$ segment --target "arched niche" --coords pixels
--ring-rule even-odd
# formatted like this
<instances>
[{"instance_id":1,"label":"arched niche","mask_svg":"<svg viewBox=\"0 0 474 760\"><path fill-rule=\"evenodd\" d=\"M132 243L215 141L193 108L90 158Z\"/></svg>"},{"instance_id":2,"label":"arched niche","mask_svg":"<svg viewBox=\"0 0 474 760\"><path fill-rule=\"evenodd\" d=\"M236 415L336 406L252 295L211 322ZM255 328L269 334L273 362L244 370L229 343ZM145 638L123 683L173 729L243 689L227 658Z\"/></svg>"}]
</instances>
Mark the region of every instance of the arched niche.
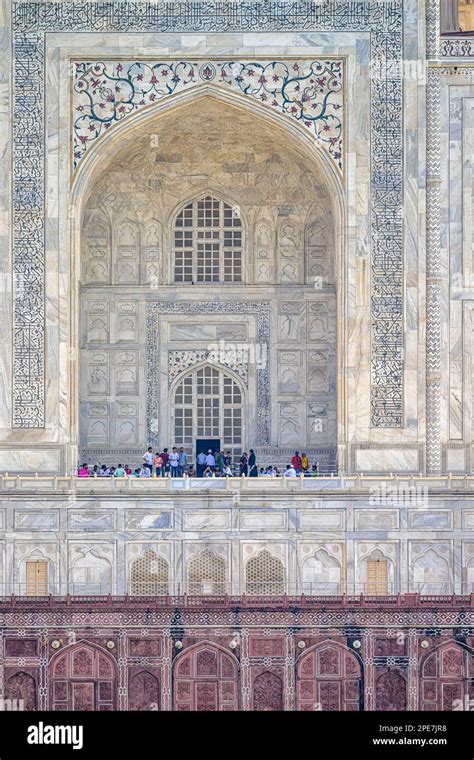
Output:
<instances>
[{"instance_id":1,"label":"arched niche","mask_svg":"<svg viewBox=\"0 0 474 760\"><path fill-rule=\"evenodd\" d=\"M344 360L344 195L340 177L316 143L290 119L265 109L255 102L208 86L179 96L135 116L99 140L81 163L73 184L71 203L75 210L72 221L73 339L82 348L71 386L76 401L81 397L81 450L139 451L146 442L147 417L142 402L149 381L140 370L140 352L145 352L144 299L169 299L173 290L173 221L183 204L210 193L243 211L243 285L266 286L256 297L273 301L278 321L270 357L271 397L281 394L281 402L272 413L272 446L291 449L297 436L310 449L332 452L345 441ZM291 355L283 351L295 345L292 331L308 319L312 337L301 345L306 367L296 390L296 406L285 403L287 380L292 371ZM109 284L88 282L80 273L89 271L87 232L89 218L101 226L93 242L103 257L109 256ZM247 298L251 296L230 282L224 298ZM132 369L126 384L117 379L127 361L122 357L126 347ZM172 445L165 424L155 422L166 438L160 445ZM79 441L79 403L72 424ZM211 296L204 286L198 291L203 299ZM195 140L195 123L200 125L200 140ZM123 228L136 233L117 237ZM249 430L249 446L255 439L255 431ZM294 319L290 306L301 309ZM189 296L181 288L180 303ZM152 243L147 232L153 227ZM118 252L122 263L117 270ZM191 139L193 151L186 149ZM101 382L90 382L92 375Z\"/></svg>"}]
</instances>

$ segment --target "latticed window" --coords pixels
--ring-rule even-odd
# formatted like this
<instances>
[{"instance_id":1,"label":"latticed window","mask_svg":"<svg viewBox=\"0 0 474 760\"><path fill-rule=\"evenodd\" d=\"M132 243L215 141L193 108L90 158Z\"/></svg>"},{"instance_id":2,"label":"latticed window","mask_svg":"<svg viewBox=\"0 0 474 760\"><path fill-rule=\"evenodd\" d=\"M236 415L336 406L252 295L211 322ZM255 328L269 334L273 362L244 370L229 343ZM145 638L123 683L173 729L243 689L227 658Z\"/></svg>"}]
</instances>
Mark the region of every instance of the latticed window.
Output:
<instances>
[{"instance_id":1,"label":"latticed window","mask_svg":"<svg viewBox=\"0 0 474 760\"><path fill-rule=\"evenodd\" d=\"M226 564L224 559L210 550L206 549L188 562L188 593L193 595L210 594L224 594L226 591Z\"/></svg>"},{"instance_id":2,"label":"latticed window","mask_svg":"<svg viewBox=\"0 0 474 760\"><path fill-rule=\"evenodd\" d=\"M242 226L239 211L228 204L209 195L188 205L177 215L174 231L174 279L175 283L242 282Z\"/></svg>"},{"instance_id":3,"label":"latticed window","mask_svg":"<svg viewBox=\"0 0 474 760\"><path fill-rule=\"evenodd\" d=\"M246 593L264 595L264 594L277 595L285 593L285 578L283 562L274 556L268 550L264 549L247 561L245 571Z\"/></svg>"},{"instance_id":4,"label":"latticed window","mask_svg":"<svg viewBox=\"0 0 474 760\"><path fill-rule=\"evenodd\" d=\"M150 549L146 551L134 560L131 567L131 586L130 591L132 595L163 595L169 593L169 566L167 561L163 558L158 556L155 551Z\"/></svg>"},{"instance_id":5,"label":"latticed window","mask_svg":"<svg viewBox=\"0 0 474 760\"><path fill-rule=\"evenodd\" d=\"M193 442L197 439L219 439L224 450L230 450L234 458L241 453L243 437L242 422L242 391L233 378L207 364L185 376L178 385L175 391L173 407L174 411L174 444L185 448L191 455L193 448Z\"/></svg>"}]
</instances>

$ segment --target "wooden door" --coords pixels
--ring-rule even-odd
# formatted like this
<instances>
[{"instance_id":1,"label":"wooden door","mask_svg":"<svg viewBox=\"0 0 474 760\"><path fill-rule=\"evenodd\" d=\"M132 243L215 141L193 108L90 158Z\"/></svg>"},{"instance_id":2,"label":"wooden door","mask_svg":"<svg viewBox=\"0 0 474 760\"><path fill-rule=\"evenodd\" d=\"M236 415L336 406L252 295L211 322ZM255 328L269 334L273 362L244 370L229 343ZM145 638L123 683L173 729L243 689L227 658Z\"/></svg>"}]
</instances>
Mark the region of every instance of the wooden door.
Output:
<instances>
[{"instance_id":1,"label":"wooden door","mask_svg":"<svg viewBox=\"0 0 474 760\"><path fill-rule=\"evenodd\" d=\"M44 595L48 594L48 565L47 561L39 560L35 561L26 561L26 593L33 596Z\"/></svg>"},{"instance_id":2,"label":"wooden door","mask_svg":"<svg viewBox=\"0 0 474 760\"><path fill-rule=\"evenodd\" d=\"M388 595L388 560L375 559L377 560L368 560L366 570L366 594L370 596L383 595Z\"/></svg>"}]
</instances>

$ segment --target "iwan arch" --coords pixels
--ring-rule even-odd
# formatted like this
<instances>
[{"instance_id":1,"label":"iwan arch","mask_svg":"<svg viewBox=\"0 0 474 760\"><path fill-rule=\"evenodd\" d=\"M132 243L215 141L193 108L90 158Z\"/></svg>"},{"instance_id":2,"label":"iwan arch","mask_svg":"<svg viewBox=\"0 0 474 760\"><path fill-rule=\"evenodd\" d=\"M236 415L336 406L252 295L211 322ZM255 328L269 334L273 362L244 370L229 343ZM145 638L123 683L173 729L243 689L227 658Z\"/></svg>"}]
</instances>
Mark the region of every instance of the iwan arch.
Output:
<instances>
[{"instance_id":1,"label":"iwan arch","mask_svg":"<svg viewBox=\"0 0 474 760\"><path fill-rule=\"evenodd\" d=\"M200 422L178 423L173 401L180 378L212 366L238 384L242 408L225 436L222 422L200 438L216 437L235 452L260 445L265 460L286 461L293 448L308 449L331 470L335 468L337 434L344 458L345 354L342 337L337 338L337 302L342 333L344 322L344 211L342 181L331 160L291 117L281 116L245 98L205 85L125 119L97 142L77 170L71 204L77 224L73 237L75 270L72 277L80 276L82 321L78 338L80 345L81 459L109 456L112 460L136 457L148 442L158 446L183 443L192 454ZM214 262L201 267L189 248L203 237L202 249ZM339 423L336 429L336 394L340 394ZM72 315L77 314L76 294L72 294ZM218 356L205 360L218 347Z\"/></svg>"},{"instance_id":2,"label":"iwan arch","mask_svg":"<svg viewBox=\"0 0 474 760\"><path fill-rule=\"evenodd\" d=\"M391 3L287 5L258 22L246 2L214 20L206 2L179 7L179 17L160 15L156 4L91 4L86 17L75 3L56 3L52 16L33 3L17 13L6 36L17 37L5 73L16 107L15 123L5 125L5 153L13 167L12 224L12 262L1 246L0 257L14 287L0 297L1 320L14 320L0 353L0 473L0 533L0 606L9 614L14 593L16 610L3 634L5 696L23 696L30 706L73 706L74 686L93 710L101 708L98 646L111 666L102 706L123 709L175 709L179 687L182 708L313 709L323 694L324 709L447 709L470 688L473 644L474 509L472 505L470 205L471 166L463 164L472 142L469 116L474 84L469 59L446 53L429 5L426 43L424 10ZM199 438L199 386L218 407L216 436L233 448L254 446L262 463L306 447L323 462L337 452L337 475L302 479L75 479L77 457L116 463L119 456L138 464L144 444L173 445L179 435ZM343 60L342 153L337 157L295 116L265 102L219 80L218 61L262 62L304 66L306 62ZM74 163L74 62L126 67L143 62L195 61L215 66L215 77L133 110L106 129L83 122L76 138L92 136ZM399 62L403 49L427 70L426 80L386 74L385 52ZM226 353L226 345L259 346L249 363ZM67 677L55 696L55 662L66 664ZM61 635L69 592L69 624L78 644ZM83 604L95 606L94 626L83 627ZM310 102L291 91L296 110ZM279 614L272 636L261 635ZM41 607L41 625L30 622ZM111 92L114 108L125 102ZM223 356L211 352L223 341Z\"/></svg>"}]
</instances>

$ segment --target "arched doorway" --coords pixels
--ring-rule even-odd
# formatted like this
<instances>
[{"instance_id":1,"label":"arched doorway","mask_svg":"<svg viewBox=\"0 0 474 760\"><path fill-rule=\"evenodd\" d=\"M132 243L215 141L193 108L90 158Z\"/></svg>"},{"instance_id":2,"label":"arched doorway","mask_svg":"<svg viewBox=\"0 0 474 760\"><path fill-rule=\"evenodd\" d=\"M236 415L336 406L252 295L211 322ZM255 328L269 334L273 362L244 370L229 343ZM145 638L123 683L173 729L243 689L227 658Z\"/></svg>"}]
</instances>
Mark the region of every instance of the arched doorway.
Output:
<instances>
[{"instance_id":1,"label":"arched doorway","mask_svg":"<svg viewBox=\"0 0 474 760\"><path fill-rule=\"evenodd\" d=\"M446 643L427 655L422 661L420 667L420 686L419 709L425 711L429 710L438 711L450 711L469 710L474 698L474 654L468 649L452 641Z\"/></svg>"},{"instance_id":2,"label":"arched doorway","mask_svg":"<svg viewBox=\"0 0 474 760\"><path fill-rule=\"evenodd\" d=\"M335 642L325 642L310 649L298 659L296 671L297 680L296 687L296 709L303 711L358 711L362 709L361 687L362 679L360 664L356 656L345 647Z\"/></svg>"},{"instance_id":3,"label":"arched doorway","mask_svg":"<svg viewBox=\"0 0 474 760\"><path fill-rule=\"evenodd\" d=\"M221 449L230 452L234 463L240 457L245 439L246 397L244 389L235 376L219 367L207 363L193 370L180 375L170 395L171 431L174 444L179 447L183 447L192 459L195 453L196 442L209 439L219 440ZM200 445L199 450L206 448Z\"/></svg>"},{"instance_id":4,"label":"arched doorway","mask_svg":"<svg viewBox=\"0 0 474 760\"><path fill-rule=\"evenodd\" d=\"M81 642L67 647L52 658L49 668L50 682L50 704L52 710L61 711L110 711L116 709L116 670L115 663L111 655L98 647L86 643Z\"/></svg>"},{"instance_id":5,"label":"arched doorway","mask_svg":"<svg viewBox=\"0 0 474 760\"><path fill-rule=\"evenodd\" d=\"M239 707L239 677L238 662L235 657L219 646L204 642L191 647L176 658L173 669L173 709L177 711L237 711Z\"/></svg>"},{"instance_id":6,"label":"arched doorway","mask_svg":"<svg viewBox=\"0 0 474 760\"><path fill-rule=\"evenodd\" d=\"M75 278L80 282L80 296L72 311L75 322L73 331L81 350L75 394L80 388L81 456L93 462L100 456L112 462L141 460L143 445L172 446L176 431L169 408L170 374L178 365L192 367L209 352L209 346L224 346L225 361L243 345L263 354L239 367L245 399L244 441L234 446L272 446L286 458L297 444L322 464L335 461L336 425L341 431L345 418L344 389L335 388L343 377L344 345L335 309L343 311L344 273L342 262L344 201L341 184L307 135L295 135L294 125L239 96L231 97L208 88L191 97L177 96L172 107L155 106L153 120L150 113L117 128L111 141L105 136L84 161L75 179L71 203L78 210L73 238ZM253 286L265 286L265 306L276 313L272 322L255 310L263 301L250 301ZM200 269L200 246L214 246L215 270L209 276ZM199 112L205 138L188 150L189 126ZM149 162L149 127L160 136L157 162ZM133 151L125 157L123 137L133 132ZM181 410L183 434L195 423L188 420L190 410ZM230 120L240 137L228 146ZM218 276L219 310L206 309L215 302L216 284L213 278ZM205 219L218 220L199 229L200 203ZM282 394L282 403L272 409L266 399ZM149 356L150 346L157 344L157 358ZM137 289L146 289L147 299L141 299ZM267 344L275 355L265 356ZM266 334L267 324L272 331L271 341ZM223 427L236 427L235 419ZM304 340L301 325L307 324ZM241 218L241 231L234 224ZM279 370L269 373L270 364ZM147 409L142 399L150 399Z\"/></svg>"}]
</instances>

